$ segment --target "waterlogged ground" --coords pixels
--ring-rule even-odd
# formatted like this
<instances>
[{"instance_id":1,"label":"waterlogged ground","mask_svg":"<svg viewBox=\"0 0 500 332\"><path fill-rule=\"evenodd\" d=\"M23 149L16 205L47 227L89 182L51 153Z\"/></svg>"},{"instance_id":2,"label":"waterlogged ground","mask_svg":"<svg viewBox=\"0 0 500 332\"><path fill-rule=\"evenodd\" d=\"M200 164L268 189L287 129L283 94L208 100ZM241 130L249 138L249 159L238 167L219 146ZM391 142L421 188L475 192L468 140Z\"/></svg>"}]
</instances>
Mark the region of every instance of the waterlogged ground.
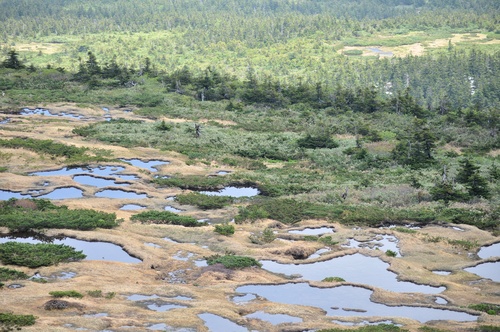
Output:
<instances>
[{"instance_id":1,"label":"waterlogged ground","mask_svg":"<svg viewBox=\"0 0 500 332\"><path fill-rule=\"evenodd\" d=\"M179 175L228 176L239 171L223 165L187 164L185 157L176 153L148 148L126 148L87 141L71 132L74 127L111 118L139 119L132 113L114 107L80 108L73 105L44 105L51 114L77 114L78 117L51 116L40 114L9 115L10 121L0 124L1 138L26 137L52 140L66 144L104 149L118 162L66 170L63 161L20 149L1 149L0 164L6 171L0 173L0 199L36 197L45 197L71 208L87 208L116 213L123 221L117 229L92 231L46 230L46 236L63 235L75 243L84 243L95 251L87 260L36 269L15 268L46 282L26 280L8 282L0 292L0 306L18 314L32 314L38 317L36 326L23 328L27 331L144 331L153 330L184 331L295 331L394 322L414 332L424 324L445 330L464 330L480 325L500 325L500 318L465 308L472 303L499 303L500 250L497 237L468 225L428 226L409 233L393 228L374 229L350 226L318 220L307 220L290 227L273 228L278 239L269 244L259 245L249 242L249 235L277 224L272 220L262 220L252 223L235 225L236 233L230 238L214 233L214 223L230 222L237 212L237 205L225 209L201 211L192 206L180 205L170 198L187 192L178 188L155 187L150 182L153 178ZM131 222L131 215L145 210L172 211L201 220L209 220L211 225L195 228L167 225L149 225ZM204 257L228 252L253 257L263 262L263 267L232 271L207 265ZM86 295L81 299L67 299L79 305L62 311L43 309L44 303L51 299L49 292L56 290L75 290ZM105 247L97 248L104 243L134 259L130 261L117 259ZM333 246L304 239L318 235L332 237ZM452 245L454 239L477 242L478 246L468 250L459 245ZM258 191L241 194L233 187L241 205ZM304 252L304 259L294 259L290 252ZM103 296L95 297L86 294L97 290ZM339 277L345 280L322 281L329 277ZM386 249L396 253L396 257L386 256ZM434 241L439 238L451 241Z\"/></svg>"}]
</instances>

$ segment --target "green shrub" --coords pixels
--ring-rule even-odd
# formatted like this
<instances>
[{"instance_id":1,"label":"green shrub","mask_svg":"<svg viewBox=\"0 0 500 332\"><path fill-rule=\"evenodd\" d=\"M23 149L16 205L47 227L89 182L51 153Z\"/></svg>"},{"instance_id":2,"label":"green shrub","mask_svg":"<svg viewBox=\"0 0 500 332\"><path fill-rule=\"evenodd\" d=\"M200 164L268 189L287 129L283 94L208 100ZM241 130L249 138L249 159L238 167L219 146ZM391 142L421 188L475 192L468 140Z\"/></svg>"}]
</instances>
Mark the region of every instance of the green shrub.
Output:
<instances>
[{"instance_id":1,"label":"green shrub","mask_svg":"<svg viewBox=\"0 0 500 332\"><path fill-rule=\"evenodd\" d=\"M82 294L78 292L73 290L68 290L70 291L55 291L49 292L50 295L56 298L68 297L79 298L83 298L83 296Z\"/></svg>"},{"instance_id":2,"label":"green shrub","mask_svg":"<svg viewBox=\"0 0 500 332\"><path fill-rule=\"evenodd\" d=\"M90 291L87 291L87 294L92 297L97 298L103 297L103 294L101 290L94 290Z\"/></svg>"},{"instance_id":3,"label":"green shrub","mask_svg":"<svg viewBox=\"0 0 500 332\"><path fill-rule=\"evenodd\" d=\"M484 312L488 313L490 315L499 315L500 313L500 305L495 304L481 303L479 304L472 304L468 306L468 308Z\"/></svg>"},{"instance_id":4,"label":"green shrub","mask_svg":"<svg viewBox=\"0 0 500 332\"><path fill-rule=\"evenodd\" d=\"M87 257L81 251L77 251L73 248L69 246L44 243L35 244L11 242L0 244L0 261L6 265L16 265L34 268L42 266L48 266L57 264L61 262L68 262L81 260Z\"/></svg>"},{"instance_id":5,"label":"green shrub","mask_svg":"<svg viewBox=\"0 0 500 332\"><path fill-rule=\"evenodd\" d=\"M32 315L18 315L10 313L4 313L0 313L0 330L5 331L20 330L22 326L30 326L34 325L36 321L36 317Z\"/></svg>"},{"instance_id":6,"label":"green shrub","mask_svg":"<svg viewBox=\"0 0 500 332\"><path fill-rule=\"evenodd\" d=\"M23 279L28 279L29 277L28 275L23 272L3 267L0 267L0 281L14 280Z\"/></svg>"},{"instance_id":7,"label":"green shrub","mask_svg":"<svg viewBox=\"0 0 500 332\"><path fill-rule=\"evenodd\" d=\"M222 235L229 236L234 234L235 230L234 226L231 224L226 223L224 224L219 224L215 225L215 229L214 231Z\"/></svg>"},{"instance_id":8,"label":"green shrub","mask_svg":"<svg viewBox=\"0 0 500 332\"><path fill-rule=\"evenodd\" d=\"M397 252L391 250L387 250L386 253L387 256L391 257L395 257L397 256Z\"/></svg>"},{"instance_id":9,"label":"green shrub","mask_svg":"<svg viewBox=\"0 0 500 332\"><path fill-rule=\"evenodd\" d=\"M338 244L338 241L333 241L332 236L323 236L319 238L318 241L326 245L330 246Z\"/></svg>"},{"instance_id":10,"label":"green shrub","mask_svg":"<svg viewBox=\"0 0 500 332\"><path fill-rule=\"evenodd\" d=\"M448 239L447 242L452 245L459 246L460 246L467 250L470 250L479 246L479 245L477 241L472 242L468 240L454 240Z\"/></svg>"},{"instance_id":11,"label":"green shrub","mask_svg":"<svg viewBox=\"0 0 500 332\"><path fill-rule=\"evenodd\" d=\"M266 243L270 243L274 241L276 237L272 229L268 228L267 228L262 231L254 234L249 235L249 239L252 243L261 245Z\"/></svg>"},{"instance_id":12,"label":"green shrub","mask_svg":"<svg viewBox=\"0 0 500 332\"><path fill-rule=\"evenodd\" d=\"M96 298L101 298L103 297L107 299L111 299L115 297L117 293L113 292L103 293L102 290L90 290L92 291L87 291L87 295Z\"/></svg>"},{"instance_id":13,"label":"green shrub","mask_svg":"<svg viewBox=\"0 0 500 332\"><path fill-rule=\"evenodd\" d=\"M0 139L0 146L11 148L23 148L39 153L44 153L49 154L55 156L60 156L64 157L69 158L80 156L84 154L88 151L88 148L83 148L57 143L51 140L41 140L29 138L14 138L9 140Z\"/></svg>"},{"instance_id":14,"label":"green shrub","mask_svg":"<svg viewBox=\"0 0 500 332\"><path fill-rule=\"evenodd\" d=\"M212 209L219 209L225 207L233 202L233 198L228 196L211 196L202 194L195 192L190 193L178 195L176 197L176 201L184 205L192 205L196 206L201 209L205 210Z\"/></svg>"},{"instance_id":15,"label":"green shrub","mask_svg":"<svg viewBox=\"0 0 500 332\"><path fill-rule=\"evenodd\" d=\"M324 282L345 282L345 279L344 279L340 277L327 277L322 280Z\"/></svg>"},{"instance_id":16,"label":"green shrub","mask_svg":"<svg viewBox=\"0 0 500 332\"><path fill-rule=\"evenodd\" d=\"M49 200L43 199L28 199L18 200L14 198L0 203L0 226L8 227L11 232L25 232L31 230L53 228L73 229L84 230L91 230L97 228L112 228L118 226L115 213L108 213L87 209L79 209L71 210L64 206L55 206Z\"/></svg>"},{"instance_id":17,"label":"green shrub","mask_svg":"<svg viewBox=\"0 0 500 332\"><path fill-rule=\"evenodd\" d=\"M145 211L134 215L129 218L133 221L140 221L141 223L164 224L176 225L180 225L186 227L199 227L207 224L203 222L198 222L195 218L188 216L181 216L175 213L168 211Z\"/></svg>"},{"instance_id":18,"label":"green shrub","mask_svg":"<svg viewBox=\"0 0 500 332\"><path fill-rule=\"evenodd\" d=\"M265 217L269 218L288 224L294 224L310 216L308 209L312 207L312 203L298 201L291 199L272 199L259 203L253 204L245 208L241 208L238 215L235 219L236 221L241 222L247 220L253 221Z\"/></svg>"},{"instance_id":19,"label":"green shrub","mask_svg":"<svg viewBox=\"0 0 500 332\"><path fill-rule=\"evenodd\" d=\"M233 255L226 255L222 256L218 255L214 255L206 258L208 265L221 264L225 267L231 269L240 269L253 266L261 267L261 265L258 261L253 258L249 257Z\"/></svg>"},{"instance_id":20,"label":"green shrub","mask_svg":"<svg viewBox=\"0 0 500 332\"><path fill-rule=\"evenodd\" d=\"M309 134L304 137L300 139L297 140L297 145L300 147L309 149L326 148L331 149L336 148L340 145L328 135L319 135L313 136Z\"/></svg>"}]
</instances>

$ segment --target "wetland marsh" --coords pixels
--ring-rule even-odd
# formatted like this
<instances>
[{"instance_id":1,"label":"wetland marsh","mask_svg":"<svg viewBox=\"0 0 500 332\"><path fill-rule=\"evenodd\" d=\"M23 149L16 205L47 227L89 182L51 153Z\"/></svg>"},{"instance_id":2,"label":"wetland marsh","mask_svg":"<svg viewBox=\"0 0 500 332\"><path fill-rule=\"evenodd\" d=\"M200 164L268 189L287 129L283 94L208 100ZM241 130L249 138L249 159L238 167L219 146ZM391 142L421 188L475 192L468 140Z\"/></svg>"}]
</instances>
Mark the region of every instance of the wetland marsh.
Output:
<instances>
[{"instance_id":1,"label":"wetland marsh","mask_svg":"<svg viewBox=\"0 0 500 332\"><path fill-rule=\"evenodd\" d=\"M423 228L397 227L372 228L362 225L354 227L328 219L306 218L288 225L264 216L252 222L232 222L240 207L258 203L255 199L260 190L235 184L244 172L237 167L225 172L220 183L230 191L212 190L201 191L207 195L228 195L238 200L221 209L200 210L194 206L182 205L182 210L166 203L166 198L185 194L191 190L155 184L159 170L136 162L170 160L161 165L161 171L184 176L205 176L207 181L221 166L190 162L178 154L151 148L134 147L126 148L93 141L84 141L79 135L63 135L72 131L74 122L56 122L59 130L54 132L49 121L38 125L38 132L31 135L78 146L88 144L108 151L109 156L125 163L113 165L100 163L72 168L34 154L21 173L16 169L16 163L27 158L23 150L9 150L10 158L2 160L7 170L0 173L0 187L3 201L13 198L23 202L30 192L57 192L56 187L76 182L84 195L65 192L55 196L44 194L37 197L63 202L69 209L88 208L114 214L121 220L118 227L85 231L57 230L66 237L66 243L87 254L86 260L39 268L37 272L44 276L72 274L70 278L47 278L47 282L19 281L21 288L1 290L10 294L1 298L1 304L17 312L32 313L38 317L36 330L71 331L78 329L130 331L171 329L177 331L219 331L226 328L234 330L280 331L282 325L304 330L389 321L411 330L426 324L441 328L473 327L480 322L498 324L497 317L466 308L471 303L495 301L489 293L498 287L498 279L487 280L470 265L476 261L478 268L496 263L488 261L498 256L498 244L491 233L468 225L427 225ZM230 236L217 234L212 226L194 227L156 223L147 224L130 221L133 214L148 210L167 211L195 218L215 220L215 224L233 224L236 232ZM88 296L76 301L80 309L65 309L73 313L69 316L41 309L40 304L49 299L48 293L55 288L72 289L84 292L96 289L116 296L100 301ZM233 270L220 265L208 265L203 257L232 254L259 258L263 265ZM2 133L15 137L31 124L31 118L13 115L14 122L3 124L10 129ZM248 239L265 229L273 229L275 240L260 245ZM459 240L462 234L478 245L466 249L449 244ZM103 246L104 242L126 255L121 259ZM303 252L308 261L294 258L297 251ZM35 271L20 266L29 276ZM386 250L394 250L395 257L387 255ZM475 253L485 262L472 259ZM437 237L450 240L428 241ZM85 108L77 111L85 117ZM127 190L113 188L126 186ZM154 294L141 296L128 294Z\"/></svg>"}]
</instances>

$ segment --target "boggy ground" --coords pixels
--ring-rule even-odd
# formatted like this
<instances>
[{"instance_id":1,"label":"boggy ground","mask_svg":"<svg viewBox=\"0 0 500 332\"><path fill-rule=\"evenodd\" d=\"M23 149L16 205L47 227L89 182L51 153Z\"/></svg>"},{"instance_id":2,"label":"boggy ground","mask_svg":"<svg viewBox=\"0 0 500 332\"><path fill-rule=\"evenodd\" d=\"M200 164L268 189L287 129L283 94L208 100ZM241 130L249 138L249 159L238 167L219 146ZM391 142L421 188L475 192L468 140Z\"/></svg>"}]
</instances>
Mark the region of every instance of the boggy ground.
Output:
<instances>
[{"instance_id":1,"label":"boggy ground","mask_svg":"<svg viewBox=\"0 0 500 332\"><path fill-rule=\"evenodd\" d=\"M437 295L450 302L443 307L434 303L436 295L395 293L367 285L373 291L372 300L390 305L415 305L456 309L474 303L500 303L498 284L467 272L463 268L477 264L477 246L469 250L457 245L452 245L446 240L467 240L480 246L493 243L498 240L489 233L468 225L458 225L463 231L437 225L428 226L413 233L399 232L391 228L379 229L348 226L319 220L305 220L291 227L268 220L236 225L236 233L230 237L215 234L213 225L195 228L167 225L144 225L130 221L130 216L138 211L119 211L122 205L131 203L144 205L149 209L162 209L167 205L181 206L164 199L184 192L180 189L155 187L147 183L154 174L166 175L182 174L212 175L221 168L216 165L187 165L183 155L146 148L126 148L87 141L71 133L74 127L93 121L103 121L103 110L82 107L67 105L47 105L52 111L69 110L90 117L82 120L54 117L8 115L12 120L0 127L1 138L25 137L48 139L67 144L108 150L111 157L169 160L170 164L161 166L156 174L125 164L115 164L126 167L125 174L136 174L139 178L127 189L147 193L151 198L137 200L101 198L92 197L97 188L80 185L66 176L41 177L25 176L27 172L64 167L63 161L21 149L3 149L0 155L0 162L8 171L0 173L0 189L27 192L28 188L49 190L63 186L76 186L84 191L84 198L55 201L73 208L91 208L107 212L114 212L124 221L116 229L91 231L47 230L46 235L61 234L79 239L111 242L121 246L130 254L143 260L138 264L103 261L83 261L42 268L35 270L10 266L31 275L38 273L49 278L47 283L24 281L6 282L20 284L25 287L13 289L6 287L0 291L0 303L2 310L20 314L32 314L38 317L36 325L23 329L27 331L73 331L78 328L96 331L145 331L149 325L164 323L174 329L189 328L198 331L208 331L198 314L207 312L215 314L257 331L297 331L336 327L320 308L271 303L261 298L246 304L237 304L231 301L238 286L250 284L278 284L291 280L255 267L233 271L218 267L196 266L195 261L214 254L232 253L287 263L298 263L289 253L291 248L309 255L326 246L319 242L301 241L301 237L288 234L289 229L327 226L334 227L335 233L329 234L337 244L329 246L330 251L307 262L331 259L358 252L377 257L390 264L390 270L398 274L399 279L428 285L445 286L447 290ZM398 239L402 257L393 258L386 255L383 250L358 249L342 247L352 238L363 242L378 234L394 234ZM164 312L156 312L126 298L132 294L157 295L167 302L186 305L188 307ZM55 290L75 290L86 295L81 299L65 299L76 305L64 310L44 310L44 304L52 298L48 293ZM482 313L476 323L441 322L430 323L433 327L454 331L471 329L479 324L500 326L500 318ZM248 319L243 316L257 311L301 317L304 322L277 326L255 319ZM183 205L183 214L218 221L230 221L237 211L236 206L221 210L203 211ZM249 236L267 227L274 227L278 239L269 244L259 245L250 243ZM411 319L395 317L389 319L411 330L416 330L423 324ZM133 114L110 108L110 113L134 119ZM329 287L339 284L315 281L309 284L319 287ZM75 277L67 279L55 278L62 272L74 272ZM87 291L102 290L103 297L88 296ZM433 270L452 271L448 276L434 274ZM176 296L188 296L191 300L168 299ZM356 317L345 317L345 321L358 321ZM41 185L46 179L51 183L47 187ZM374 321L383 319L374 317Z\"/></svg>"}]
</instances>

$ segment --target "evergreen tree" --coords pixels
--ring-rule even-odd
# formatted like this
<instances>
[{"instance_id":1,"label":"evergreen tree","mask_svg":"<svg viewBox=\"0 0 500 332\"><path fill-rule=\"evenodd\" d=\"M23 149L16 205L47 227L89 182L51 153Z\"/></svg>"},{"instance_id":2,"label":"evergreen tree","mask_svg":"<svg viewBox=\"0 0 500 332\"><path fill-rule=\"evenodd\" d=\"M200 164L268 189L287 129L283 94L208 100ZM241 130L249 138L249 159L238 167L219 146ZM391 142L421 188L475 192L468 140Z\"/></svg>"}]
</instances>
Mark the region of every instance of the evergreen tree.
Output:
<instances>
[{"instance_id":1,"label":"evergreen tree","mask_svg":"<svg viewBox=\"0 0 500 332\"><path fill-rule=\"evenodd\" d=\"M434 161L432 154L435 147L436 138L429 127L425 123L423 120L415 119L413 125L413 130L406 137L402 137L392 152L393 158L401 164L410 166L413 168L418 168L425 167Z\"/></svg>"},{"instance_id":2,"label":"evergreen tree","mask_svg":"<svg viewBox=\"0 0 500 332\"><path fill-rule=\"evenodd\" d=\"M21 69L25 68L25 65L20 61L18 57L18 53L14 50L12 50L8 52L7 60L6 58L2 63L2 66L6 68L15 69Z\"/></svg>"},{"instance_id":3,"label":"evergreen tree","mask_svg":"<svg viewBox=\"0 0 500 332\"><path fill-rule=\"evenodd\" d=\"M461 168L459 170L456 179L459 183L461 183L465 186L470 197L477 197L490 198L491 195L488 187L487 180L480 175L479 172L480 168L472 162L468 157L460 161Z\"/></svg>"}]
</instances>

